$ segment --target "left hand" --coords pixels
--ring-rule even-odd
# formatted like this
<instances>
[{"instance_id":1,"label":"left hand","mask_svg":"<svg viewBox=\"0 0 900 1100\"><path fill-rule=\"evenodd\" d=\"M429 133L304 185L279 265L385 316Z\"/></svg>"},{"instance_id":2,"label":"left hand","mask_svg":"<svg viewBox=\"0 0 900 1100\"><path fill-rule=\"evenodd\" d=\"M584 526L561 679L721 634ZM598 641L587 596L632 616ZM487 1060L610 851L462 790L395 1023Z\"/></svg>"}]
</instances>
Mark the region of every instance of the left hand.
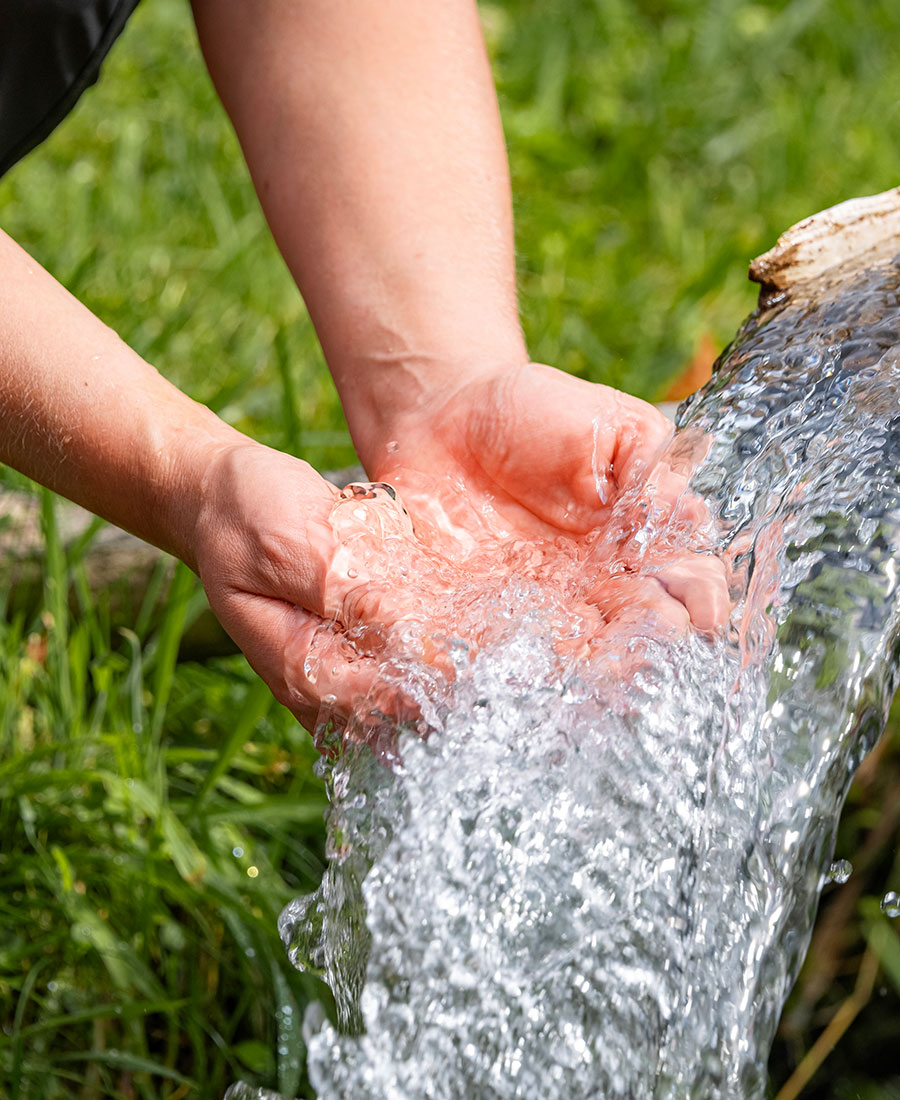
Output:
<instances>
[{"instance_id":1,"label":"left hand","mask_svg":"<svg viewBox=\"0 0 900 1100\"><path fill-rule=\"evenodd\" d=\"M371 477L394 484L413 515L420 538L463 546L508 546L524 540L578 540L605 524L608 528L590 560L593 578L585 594L609 622L651 611L683 633L690 626L704 632L716 632L728 617L729 603L723 565L708 549L708 518L700 501L686 493L688 473L659 462L660 451L671 432L671 423L651 405L609 387L588 383L546 365L530 364L472 377L454 390L433 393L405 422L393 424L391 439L368 458ZM651 540L643 544L630 537L650 520Z\"/></svg>"}]
</instances>

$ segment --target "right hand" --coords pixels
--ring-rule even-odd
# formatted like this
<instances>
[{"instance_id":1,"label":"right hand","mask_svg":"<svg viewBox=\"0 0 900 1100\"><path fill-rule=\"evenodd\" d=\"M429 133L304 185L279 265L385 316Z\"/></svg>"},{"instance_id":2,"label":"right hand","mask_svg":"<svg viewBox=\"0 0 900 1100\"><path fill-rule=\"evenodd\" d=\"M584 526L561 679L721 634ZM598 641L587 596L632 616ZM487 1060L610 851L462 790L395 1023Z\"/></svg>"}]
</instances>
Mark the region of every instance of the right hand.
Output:
<instances>
[{"instance_id":1,"label":"right hand","mask_svg":"<svg viewBox=\"0 0 900 1100\"><path fill-rule=\"evenodd\" d=\"M217 449L207 470L203 501L193 534L194 559L212 608L220 622L276 696L312 732L323 700L332 709L339 725L360 709L376 709L404 716L402 700L377 696L378 654L384 648L386 631L408 620L426 621L440 585L425 552L416 543L403 511L386 495L357 502L324 480L306 463L248 440ZM395 569L415 574L412 585L389 580Z\"/></svg>"}]
</instances>

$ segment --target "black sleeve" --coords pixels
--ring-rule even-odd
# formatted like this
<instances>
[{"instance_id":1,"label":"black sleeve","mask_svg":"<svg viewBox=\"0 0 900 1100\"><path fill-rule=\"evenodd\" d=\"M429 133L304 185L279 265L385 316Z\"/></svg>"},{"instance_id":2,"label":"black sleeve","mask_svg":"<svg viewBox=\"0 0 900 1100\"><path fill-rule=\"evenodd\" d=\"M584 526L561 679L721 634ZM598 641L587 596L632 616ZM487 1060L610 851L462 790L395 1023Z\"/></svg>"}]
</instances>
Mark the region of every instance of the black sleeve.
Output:
<instances>
[{"instance_id":1,"label":"black sleeve","mask_svg":"<svg viewBox=\"0 0 900 1100\"><path fill-rule=\"evenodd\" d=\"M137 0L0 0L0 175L42 141L74 106L83 91L97 79L103 59L136 6Z\"/></svg>"}]
</instances>

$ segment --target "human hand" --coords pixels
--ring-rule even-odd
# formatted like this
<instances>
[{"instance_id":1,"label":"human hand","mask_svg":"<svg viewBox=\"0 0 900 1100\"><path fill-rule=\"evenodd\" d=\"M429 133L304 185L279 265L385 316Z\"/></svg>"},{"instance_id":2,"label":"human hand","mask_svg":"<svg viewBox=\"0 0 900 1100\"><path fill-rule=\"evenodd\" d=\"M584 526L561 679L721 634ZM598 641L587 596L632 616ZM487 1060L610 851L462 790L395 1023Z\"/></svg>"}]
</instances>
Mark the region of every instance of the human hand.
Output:
<instances>
[{"instance_id":1,"label":"human hand","mask_svg":"<svg viewBox=\"0 0 900 1100\"><path fill-rule=\"evenodd\" d=\"M685 493L690 469L660 462L660 452L671 431L671 424L651 405L612 389L587 383L548 366L530 364L473 377L460 386L436 390L412 412L390 425L391 438L367 457L371 476L394 483L417 518L417 530L434 543L515 545L524 541L592 538L592 551L585 563L585 597L612 621L650 610L678 629L718 630L728 616L729 602L723 566L709 550L708 517L700 501Z\"/></svg>"},{"instance_id":2,"label":"human hand","mask_svg":"<svg viewBox=\"0 0 900 1100\"><path fill-rule=\"evenodd\" d=\"M416 712L382 674L393 659L410 655L409 638L418 648L414 656L447 673L446 656L428 640L455 635L460 606L453 593L491 582L491 570L510 565L555 582L565 561L569 579L578 574L571 610L585 632L563 646L579 646L587 633L601 641L605 623L616 629L649 610L675 629L716 630L728 611L724 572L698 535L706 518L696 501L684 495L687 472L667 467L654 469L652 489L646 479L671 428L653 407L604 387L596 387L546 367L535 366L474 382L411 423L372 466L373 476L393 482L411 507L415 527L389 492L337 491L304 462L245 440L219 448L210 464L194 539L196 566L217 616L277 697L311 730L324 703L340 725L354 713L415 718ZM655 523L661 534L650 545L636 537Z\"/></svg>"},{"instance_id":3,"label":"human hand","mask_svg":"<svg viewBox=\"0 0 900 1100\"><path fill-rule=\"evenodd\" d=\"M411 623L437 617L436 605L449 563L438 569L416 542L408 518L389 493L341 492L322 478L308 464L246 439L218 447L208 465L201 509L193 533L194 563L219 620L275 695L312 732L323 702L340 725L355 713L383 711L397 717L414 717L407 704L380 679L380 662L391 653L391 632ZM405 581L393 583L394 575L405 574Z\"/></svg>"}]
</instances>

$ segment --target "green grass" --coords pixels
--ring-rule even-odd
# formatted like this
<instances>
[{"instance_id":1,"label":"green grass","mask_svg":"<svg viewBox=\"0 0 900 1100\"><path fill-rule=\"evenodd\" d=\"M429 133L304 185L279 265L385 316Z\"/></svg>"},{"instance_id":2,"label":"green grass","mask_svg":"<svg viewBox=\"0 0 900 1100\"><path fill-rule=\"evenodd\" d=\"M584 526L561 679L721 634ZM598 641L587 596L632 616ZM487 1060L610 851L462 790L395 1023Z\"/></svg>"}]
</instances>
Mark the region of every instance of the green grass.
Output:
<instances>
[{"instance_id":1,"label":"green grass","mask_svg":"<svg viewBox=\"0 0 900 1100\"><path fill-rule=\"evenodd\" d=\"M64 1097L217 1097L237 1075L277 1082L291 1095L303 1088L301 1021L314 984L289 966L276 931L277 913L290 898L314 888L322 869L322 790L310 771L315 751L300 728L241 663L179 666L176 661L179 630L202 606L191 575L179 571L167 593L167 616L153 637L111 636L104 626L104 607L80 606L71 614L63 594L78 577L78 560L67 561L55 537L49 493L46 515L48 558L44 613L28 630L20 617L0 625L0 834L4 839L0 857L0 1094L13 1100L53 1100Z\"/></svg>"},{"instance_id":2,"label":"green grass","mask_svg":"<svg viewBox=\"0 0 900 1100\"><path fill-rule=\"evenodd\" d=\"M57 540L51 498L44 503L47 558L42 606L0 619L0 1092L8 1100L213 1099L238 1075L291 1093L303 1091L300 1019L314 986L288 966L274 930L284 901L311 888L322 868L322 799L309 740L238 659L191 666L176 663L179 635L202 605L193 580L182 572L154 608L137 609L130 632L112 629L108 602L91 603L77 551L67 555ZM534 358L655 398L690 359L705 332L724 344L754 301L745 266L788 225L824 205L900 183L900 100L895 77L900 10L892 0L702 0L497 0L482 7L506 127L516 200L518 262L524 324ZM149 0L137 12L95 87L48 142L0 181L0 223L101 317L175 382L246 432L325 467L352 461L349 439L308 318L264 225L237 146L203 69L185 3ZM783 1080L852 989L867 942L886 952L867 1006L803 1095L805 1100L900 1096L894 1052L900 1012L889 947L898 937L872 907L886 888L900 889L896 825L888 816L900 797L900 753L896 722L876 772L855 788L842 828L839 854L856 862L860 893L798 987L773 1062L773 1081ZM816 966L835 973L817 990ZM833 888L825 906L833 911L843 894Z\"/></svg>"},{"instance_id":3,"label":"green grass","mask_svg":"<svg viewBox=\"0 0 900 1100\"><path fill-rule=\"evenodd\" d=\"M900 151L889 135L900 120L900 100L893 77L894 53L900 40L900 12L887 1L863 5L856 0L743 3L738 0L518 0L486 8L506 125L516 195L522 299L532 351L538 358L651 397L693 353L702 331L724 343L753 302L745 265L792 222L846 197L878 191L900 182Z\"/></svg>"}]
</instances>

